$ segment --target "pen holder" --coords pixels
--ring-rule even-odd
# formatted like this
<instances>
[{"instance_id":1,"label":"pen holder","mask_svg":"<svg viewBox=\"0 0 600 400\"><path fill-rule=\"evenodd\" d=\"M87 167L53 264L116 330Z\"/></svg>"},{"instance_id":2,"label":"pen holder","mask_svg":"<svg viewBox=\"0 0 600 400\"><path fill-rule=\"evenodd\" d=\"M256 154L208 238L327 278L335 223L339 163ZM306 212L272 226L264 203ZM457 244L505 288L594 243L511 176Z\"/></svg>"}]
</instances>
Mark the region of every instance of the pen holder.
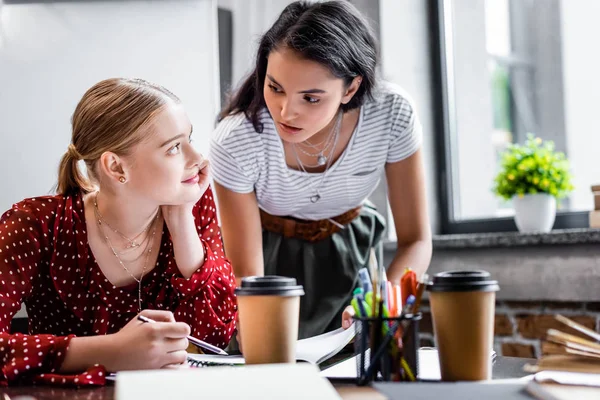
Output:
<instances>
[{"instance_id":1,"label":"pen holder","mask_svg":"<svg viewBox=\"0 0 600 400\"><path fill-rule=\"evenodd\" d=\"M415 381L418 377L419 322L422 317L421 313L389 318L377 318L355 317L356 333L354 344L357 366L357 385L366 385L374 381Z\"/></svg>"}]
</instances>

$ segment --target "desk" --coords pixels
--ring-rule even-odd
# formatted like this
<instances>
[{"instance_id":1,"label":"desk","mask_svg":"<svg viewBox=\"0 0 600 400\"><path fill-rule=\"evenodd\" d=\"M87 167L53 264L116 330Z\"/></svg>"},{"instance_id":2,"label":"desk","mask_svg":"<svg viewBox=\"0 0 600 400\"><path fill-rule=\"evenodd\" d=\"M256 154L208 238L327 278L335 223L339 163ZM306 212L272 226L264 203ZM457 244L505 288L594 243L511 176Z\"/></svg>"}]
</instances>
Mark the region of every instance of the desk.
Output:
<instances>
[{"instance_id":1,"label":"desk","mask_svg":"<svg viewBox=\"0 0 600 400\"><path fill-rule=\"evenodd\" d=\"M77 400L112 400L114 397L114 386L107 386L98 388L84 389L66 389L51 387L12 387L0 389L0 393L6 393L12 398L25 395L33 396L38 400L58 400L62 399ZM528 374L521 370L526 363L535 363L535 360L531 359L504 357L498 356L493 367L493 379L519 378ZM385 400L385 397L370 387L359 387L346 383L334 383L335 388L344 400Z\"/></svg>"}]
</instances>

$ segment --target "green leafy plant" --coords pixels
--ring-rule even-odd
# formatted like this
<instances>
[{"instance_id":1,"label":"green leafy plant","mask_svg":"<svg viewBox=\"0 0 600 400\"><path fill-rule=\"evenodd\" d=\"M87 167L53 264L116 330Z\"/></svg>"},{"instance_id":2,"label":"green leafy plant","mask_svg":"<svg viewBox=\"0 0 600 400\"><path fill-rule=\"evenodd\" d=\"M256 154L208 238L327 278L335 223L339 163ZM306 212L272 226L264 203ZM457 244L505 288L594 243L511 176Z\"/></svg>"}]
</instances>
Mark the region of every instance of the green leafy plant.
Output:
<instances>
[{"instance_id":1,"label":"green leafy plant","mask_svg":"<svg viewBox=\"0 0 600 400\"><path fill-rule=\"evenodd\" d=\"M523 196L527 194L547 193L559 199L564 197L574 189L569 163L564 153L556 151L553 141L545 141L529 133L525 145L511 144L502 154L500 171L494 180L493 193L507 200L515 196Z\"/></svg>"}]
</instances>

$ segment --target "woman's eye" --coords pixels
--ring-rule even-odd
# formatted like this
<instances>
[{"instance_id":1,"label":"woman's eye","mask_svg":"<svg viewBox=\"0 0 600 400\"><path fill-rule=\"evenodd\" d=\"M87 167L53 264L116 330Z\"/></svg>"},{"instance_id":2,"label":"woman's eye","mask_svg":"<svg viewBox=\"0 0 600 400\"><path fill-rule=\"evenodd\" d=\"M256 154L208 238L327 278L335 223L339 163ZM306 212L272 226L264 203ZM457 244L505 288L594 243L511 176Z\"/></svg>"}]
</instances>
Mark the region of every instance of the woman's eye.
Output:
<instances>
[{"instance_id":1,"label":"woman's eye","mask_svg":"<svg viewBox=\"0 0 600 400\"><path fill-rule=\"evenodd\" d=\"M306 97L304 99L311 104L315 104L319 103L320 99L308 96L304 96Z\"/></svg>"},{"instance_id":2,"label":"woman's eye","mask_svg":"<svg viewBox=\"0 0 600 400\"><path fill-rule=\"evenodd\" d=\"M175 155L179 153L181 145L179 142L178 144L177 144L169 149L167 153L170 155Z\"/></svg>"},{"instance_id":3,"label":"woman's eye","mask_svg":"<svg viewBox=\"0 0 600 400\"><path fill-rule=\"evenodd\" d=\"M271 84L268 85L272 92L273 91L275 93L281 93L281 90L275 86Z\"/></svg>"}]
</instances>

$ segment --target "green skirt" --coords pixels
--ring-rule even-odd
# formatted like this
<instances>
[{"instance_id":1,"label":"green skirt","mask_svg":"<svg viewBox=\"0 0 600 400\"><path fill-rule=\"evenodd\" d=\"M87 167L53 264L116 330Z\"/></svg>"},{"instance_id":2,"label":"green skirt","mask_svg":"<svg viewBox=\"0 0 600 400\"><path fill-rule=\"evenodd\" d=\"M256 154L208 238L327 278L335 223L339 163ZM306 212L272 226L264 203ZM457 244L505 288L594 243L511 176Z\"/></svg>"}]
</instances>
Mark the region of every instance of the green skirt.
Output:
<instances>
[{"instance_id":1,"label":"green skirt","mask_svg":"<svg viewBox=\"0 0 600 400\"><path fill-rule=\"evenodd\" d=\"M312 243L301 239L289 238L263 229L263 246L265 275L277 275L297 278L297 283L303 285L305 294L301 299L299 333L299 339L315 336L341 327L341 318L343 310L350 304L353 290L358 286L357 270L368 265L370 250L374 247L379 262L382 262L382 238L385 227L385 220L371 204L365 204L361 210L360 215L339 232L324 240Z\"/></svg>"}]
</instances>

